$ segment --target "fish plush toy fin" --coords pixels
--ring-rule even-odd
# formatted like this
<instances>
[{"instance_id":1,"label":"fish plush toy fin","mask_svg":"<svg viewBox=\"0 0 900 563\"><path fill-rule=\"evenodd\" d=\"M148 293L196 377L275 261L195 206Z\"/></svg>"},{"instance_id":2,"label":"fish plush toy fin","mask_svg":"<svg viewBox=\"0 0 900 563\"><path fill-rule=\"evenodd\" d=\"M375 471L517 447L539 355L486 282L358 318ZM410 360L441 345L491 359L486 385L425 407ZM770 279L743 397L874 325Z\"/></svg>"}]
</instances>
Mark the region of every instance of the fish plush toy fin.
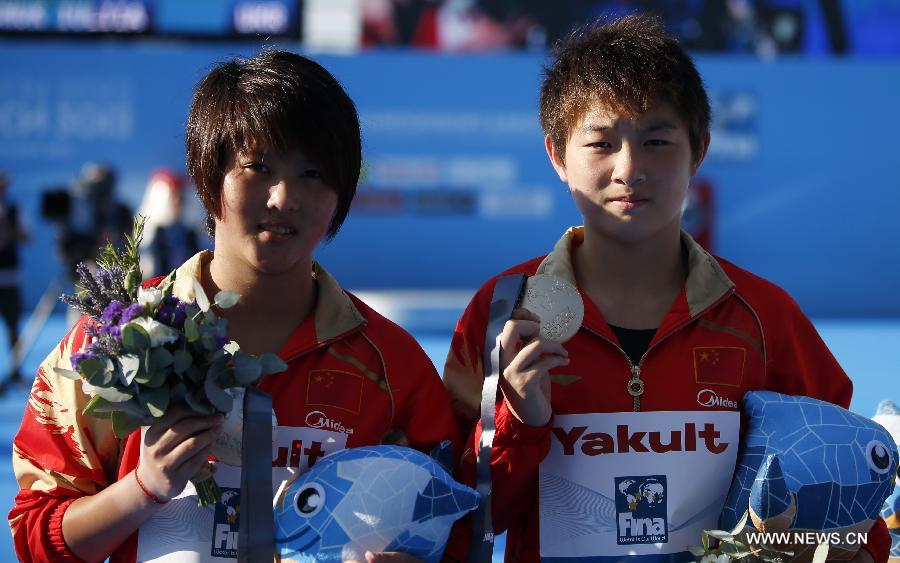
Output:
<instances>
[{"instance_id":1,"label":"fish plush toy fin","mask_svg":"<svg viewBox=\"0 0 900 563\"><path fill-rule=\"evenodd\" d=\"M325 457L286 486L274 505L276 559L283 561L365 561L365 552L400 551L430 562L440 561L451 527L456 520L477 506L480 497L476 491L455 481L439 462L425 454L406 447L382 445L343 450Z\"/></svg>"}]
</instances>

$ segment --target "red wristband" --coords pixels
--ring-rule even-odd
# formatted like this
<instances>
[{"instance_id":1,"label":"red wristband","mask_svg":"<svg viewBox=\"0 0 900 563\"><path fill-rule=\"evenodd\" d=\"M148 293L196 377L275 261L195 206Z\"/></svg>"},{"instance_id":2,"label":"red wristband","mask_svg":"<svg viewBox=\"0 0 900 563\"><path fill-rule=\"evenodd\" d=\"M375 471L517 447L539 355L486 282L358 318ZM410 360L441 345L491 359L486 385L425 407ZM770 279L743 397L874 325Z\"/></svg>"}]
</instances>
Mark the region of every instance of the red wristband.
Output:
<instances>
[{"instance_id":1,"label":"red wristband","mask_svg":"<svg viewBox=\"0 0 900 563\"><path fill-rule=\"evenodd\" d=\"M164 500L160 499L159 497L149 491L139 478L137 472L137 467L133 472L134 477L136 482L141 490L145 496L155 503L161 505L168 503L172 499Z\"/></svg>"}]
</instances>

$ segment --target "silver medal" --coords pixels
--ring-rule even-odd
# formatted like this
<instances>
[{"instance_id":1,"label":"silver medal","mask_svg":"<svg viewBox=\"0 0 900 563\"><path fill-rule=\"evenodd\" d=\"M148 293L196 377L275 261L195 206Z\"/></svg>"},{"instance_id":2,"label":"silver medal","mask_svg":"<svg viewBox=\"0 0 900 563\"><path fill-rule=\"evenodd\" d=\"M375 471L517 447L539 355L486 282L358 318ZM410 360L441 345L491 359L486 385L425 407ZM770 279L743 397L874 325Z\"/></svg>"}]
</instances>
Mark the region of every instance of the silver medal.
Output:
<instances>
[{"instance_id":1,"label":"silver medal","mask_svg":"<svg viewBox=\"0 0 900 563\"><path fill-rule=\"evenodd\" d=\"M567 341L577 332L581 325L584 317L584 305L577 288L564 279L551 275L541 274L530 277L527 281L522 306L537 315L540 319L540 331L543 338L561 343Z\"/></svg>"}]
</instances>

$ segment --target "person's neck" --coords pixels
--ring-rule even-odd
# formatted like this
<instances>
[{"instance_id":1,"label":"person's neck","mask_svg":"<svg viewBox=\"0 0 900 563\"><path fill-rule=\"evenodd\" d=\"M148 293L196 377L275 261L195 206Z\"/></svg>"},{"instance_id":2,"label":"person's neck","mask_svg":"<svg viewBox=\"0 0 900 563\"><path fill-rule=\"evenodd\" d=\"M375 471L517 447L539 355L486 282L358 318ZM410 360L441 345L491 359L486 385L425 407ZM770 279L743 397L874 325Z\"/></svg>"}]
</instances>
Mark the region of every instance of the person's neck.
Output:
<instances>
[{"instance_id":1,"label":"person's neck","mask_svg":"<svg viewBox=\"0 0 900 563\"><path fill-rule=\"evenodd\" d=\"M583 243L574 251L573 262L579 286L587 293L610 324L630 328L656 328L683 287L687 275L687 271L680 240L680 230L677 224L645 240L633 242L614 239L585 227Z\"/></svg>"},{"instance_id":2,"label":"person's neck","mask_svg":"<svg viewBox=\"0 0 900 563\"><path fill-rule=\"evenodd\" d=\"M203 277L203 286L211 300L218 291L226 290L238 292L241 296L238 304L223 314L229 319L230 327L242 330L246 327L262 323L277 325L279 320L295 325L305 319L315 306L316 298L316 288L312 273L312 259L300 263L289 271L273 275L262 273L238 264L235 258L217 252L204 268Z\"/></svg>"}]
</instances>

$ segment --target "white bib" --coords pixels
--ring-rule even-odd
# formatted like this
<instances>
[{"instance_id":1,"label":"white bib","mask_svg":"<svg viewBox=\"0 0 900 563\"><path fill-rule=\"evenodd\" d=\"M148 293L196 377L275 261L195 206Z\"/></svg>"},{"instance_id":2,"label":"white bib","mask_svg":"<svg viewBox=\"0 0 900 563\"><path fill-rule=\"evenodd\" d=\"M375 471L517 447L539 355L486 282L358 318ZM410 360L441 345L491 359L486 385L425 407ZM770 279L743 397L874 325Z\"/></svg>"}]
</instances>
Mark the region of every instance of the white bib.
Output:
<instances>
[{"instance_id":1,"label":"white bib","mask_svg":"<svg viewBox=\"0 0 900 563\"><path fill-rule=\"evenodd\" d=\"M216 482L221 492L221 501L215 505L204 508L197 507L197 498L194 486L189 481L183 492L163 507L139 528L137 562L219 563L236 560L240 505L241 468L218 463L215 475ZM314 428L278 426L272 454L272 473L273 499L280 488L293 474L307 470L311 458L314 463L326 455L346 448L347 434Z\"/></svg>"},{"instance_id":2,"label":"white bib","mask_svg":"<svg viewBox=\"0 0 900 563\"><path fill-rule=\"evenodd\" d=\"M554 416L550 452L539 467L541 561L599 561L633 555L644 555L651 559L687 551L688 545L699 545L702 530L715 528L734 473L739 437L739 413L718 411L654 411Z\"/></svg>"}]
</instances>

